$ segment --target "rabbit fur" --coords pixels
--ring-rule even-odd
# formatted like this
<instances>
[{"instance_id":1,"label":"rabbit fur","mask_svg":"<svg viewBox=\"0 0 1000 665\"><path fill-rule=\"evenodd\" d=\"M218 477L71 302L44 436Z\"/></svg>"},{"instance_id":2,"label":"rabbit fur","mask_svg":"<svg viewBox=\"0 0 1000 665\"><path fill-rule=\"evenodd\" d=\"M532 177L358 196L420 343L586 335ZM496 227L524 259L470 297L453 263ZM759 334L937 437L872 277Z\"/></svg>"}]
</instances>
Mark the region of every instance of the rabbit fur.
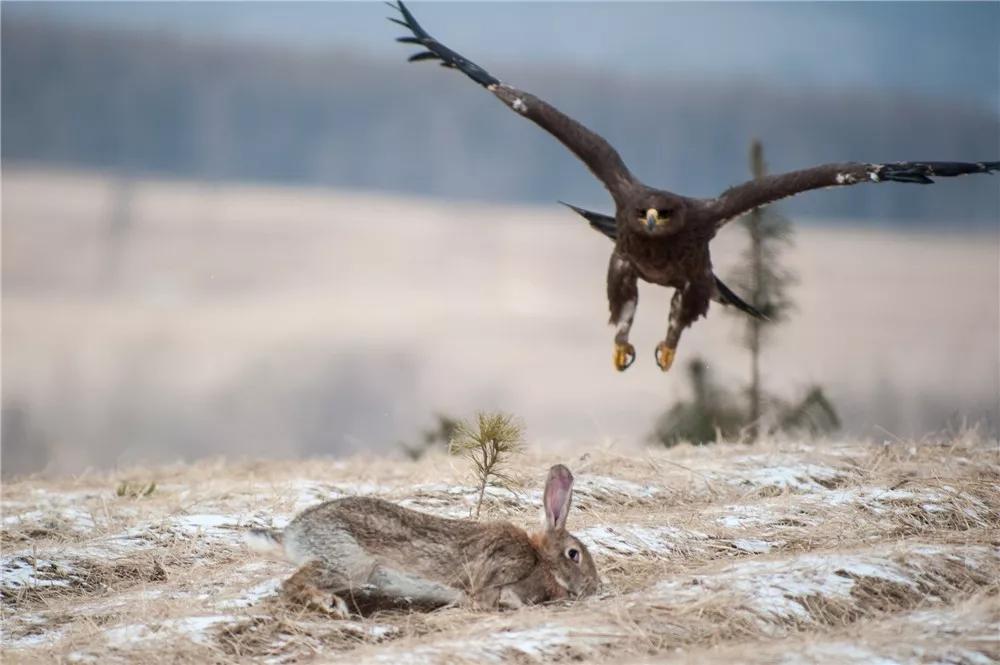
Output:
<instances>
[{"instance_id":1,"label":"rabbit fur","mask_svg":"<svg viewBox=\"0 0 1000 665\"><path fill-rule=\"evenodd\" d=\"M549 471L543 495L544 529L531 535L509 523L448 519L404 508L379 498L353 497L329 501L301 512L282 532L254 529L247 536L252 549L275 551L301 566L283 586L284 594L291 600L347 616L351 610L363 613L393 607L430 609L463 603L482 608L514 607L588 595L597 591L599 579L594 562L585 545L566 531L565 524L572 500L573 477L567 466L555 465Z\"/></svg>"}]
</instances>

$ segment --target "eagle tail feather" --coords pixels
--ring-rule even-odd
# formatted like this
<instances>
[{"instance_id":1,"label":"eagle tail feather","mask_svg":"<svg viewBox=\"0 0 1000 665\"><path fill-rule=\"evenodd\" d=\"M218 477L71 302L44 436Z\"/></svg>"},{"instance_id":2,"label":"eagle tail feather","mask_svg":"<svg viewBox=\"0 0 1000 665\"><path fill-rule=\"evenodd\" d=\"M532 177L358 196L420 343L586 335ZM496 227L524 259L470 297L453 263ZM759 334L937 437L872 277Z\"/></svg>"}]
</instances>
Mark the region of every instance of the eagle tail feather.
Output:
<instances>
[{"instance_id":1,"label":"eagle tail feather","mask_svg":"<svg viewBox=\"0 0 1000 665\"><path fill-rule=\"evenodd\" d=\"M770 320L762 312L743 300L717 277L713 275L714 280L718 296L718 301L725 305L730 305L754 318L765 321Z\"/></svg>"},{"instance_id":2,"label":"eagle tail feather","mask_svg":"<svg viewBox=\"0 0 1000 665\"><path fill-rule=\"evenodd\" d=\"M586 210L562 201L557 201L561 204L569 208L587 220L592 228L613 240L617 240L617 223L614 217Z\"/></svg>"}]
</instances>

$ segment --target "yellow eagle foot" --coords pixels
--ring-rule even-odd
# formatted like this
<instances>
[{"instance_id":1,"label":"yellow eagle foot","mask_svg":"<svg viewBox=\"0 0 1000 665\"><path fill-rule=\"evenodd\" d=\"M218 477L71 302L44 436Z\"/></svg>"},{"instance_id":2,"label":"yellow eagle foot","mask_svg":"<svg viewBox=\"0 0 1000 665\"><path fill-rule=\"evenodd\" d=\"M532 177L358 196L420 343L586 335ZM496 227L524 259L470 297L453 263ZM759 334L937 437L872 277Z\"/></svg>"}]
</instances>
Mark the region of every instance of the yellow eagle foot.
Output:
<instances>
[{"instance_id":1,"label":"yellow eagle foot","mask_svg":"<svg viewBox=\"0 0 1000 665\"><path fill-rule=\"evenodd\" d=\"M669 370L675 358L676 350L668 346L666 342L662 342L656 346L655 354L656 362L660 369L665 372Z\"/></svg>"},{"instance_id":2,"label":"yellow eagle foot","mask_svg":"<svg viewBox=\"0 0 1000 665\"><path fill-rule=\"evenodd\" d=\"M619 344L615 343L613 359L615 367L619 371L624 371L631 366L635 359L636 355L634 347L629 343Z\"/></svg>"}]
</instances>

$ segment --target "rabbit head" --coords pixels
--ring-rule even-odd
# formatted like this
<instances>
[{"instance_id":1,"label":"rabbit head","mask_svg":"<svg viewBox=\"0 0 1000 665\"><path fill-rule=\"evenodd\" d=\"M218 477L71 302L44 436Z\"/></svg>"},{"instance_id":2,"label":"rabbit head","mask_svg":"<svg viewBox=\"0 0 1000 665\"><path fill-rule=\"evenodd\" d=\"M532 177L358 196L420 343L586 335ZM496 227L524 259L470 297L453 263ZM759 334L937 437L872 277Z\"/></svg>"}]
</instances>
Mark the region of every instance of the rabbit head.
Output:
<instances>
[{"instance_id":1,"label":"rabbit head","mask_svg":"<svg viewBox=\"0 0 1000 665\"><path fill-rule=\"evenodd\" d=\"M600 581L593 559L583 543L564 528L572 501L573 475L566 466L559 464L550 468L543 494L544 529L534 534L532 539L540 555L546 563L556 583L565 590L567 597L574 598L589 595L597 591Z\"/></svg>"}]
</instances>

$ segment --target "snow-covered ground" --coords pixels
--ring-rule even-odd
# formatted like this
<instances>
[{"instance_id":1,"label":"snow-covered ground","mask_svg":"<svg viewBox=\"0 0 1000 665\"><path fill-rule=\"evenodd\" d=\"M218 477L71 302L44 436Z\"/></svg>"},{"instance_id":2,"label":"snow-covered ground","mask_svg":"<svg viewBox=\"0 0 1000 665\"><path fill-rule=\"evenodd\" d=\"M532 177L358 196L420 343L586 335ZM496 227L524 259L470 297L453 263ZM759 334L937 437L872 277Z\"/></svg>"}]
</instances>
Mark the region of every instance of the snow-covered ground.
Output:
<instances>
[{"instance_id":1,"label":"snow-covered ground","mask_svg":"<svg viewBox=\"0 0 1000 665\"><path fill-rule=\"evenodd\" d=\"M280 527L305 507L326 499L359 494L375 495L442 516L468 518L478 493L460 462L433 455L415 463L366 458L272 463L202 463L179 467L138 468L107 475L8 483L3 491L0 624L3 662L319 662L346 659L356 663L542 662L572 660L719 662L915 662L984 663L1000 660L997 529L1000 525L1000 463L996 442L968 437L939 445L786 443L757 446L727 445L642 452L590 449L559 460L531 452L513 466L518 486L488 488L483 515L533 528L539 516L541 481L548 464L563 460L578 476L571 527L593 552L605 583L597 596L582 601L499 613L456 608L425 614L387 612L343 622L281 602L280 584L294 569L287 563L254 557L242 544L249 527Z\"/></svg>"}]
</instances>

